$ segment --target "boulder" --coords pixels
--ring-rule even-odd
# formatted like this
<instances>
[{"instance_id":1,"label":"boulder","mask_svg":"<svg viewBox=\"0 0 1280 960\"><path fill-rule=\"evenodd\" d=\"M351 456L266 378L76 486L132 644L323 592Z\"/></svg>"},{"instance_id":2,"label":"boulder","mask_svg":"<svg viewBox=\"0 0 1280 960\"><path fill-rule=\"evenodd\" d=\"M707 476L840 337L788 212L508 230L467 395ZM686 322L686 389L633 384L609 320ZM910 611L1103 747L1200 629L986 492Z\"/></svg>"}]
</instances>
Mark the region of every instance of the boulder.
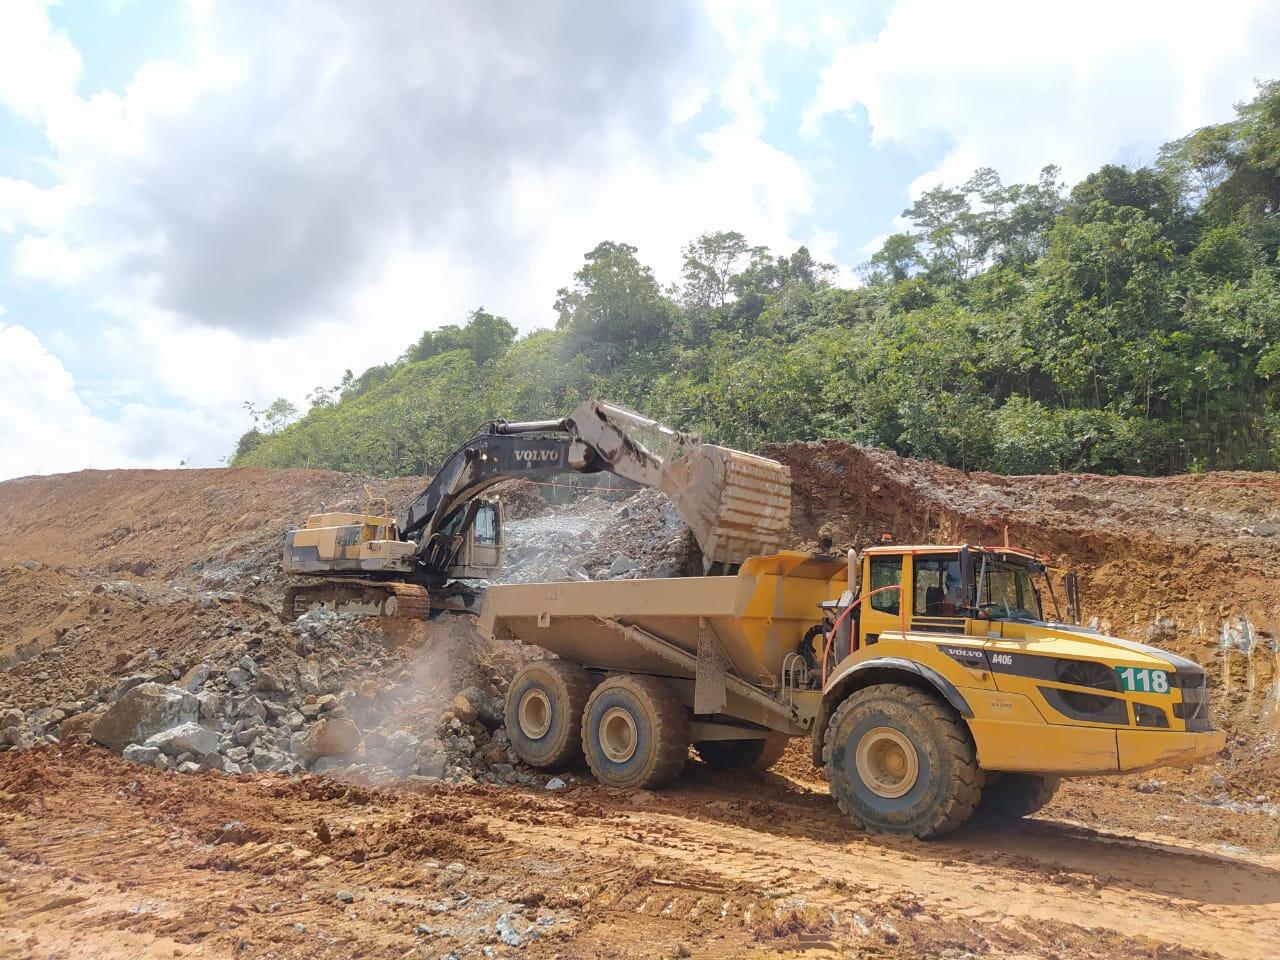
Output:
<instances>
[{"instance_id":1,"label":"boulder","mask_svg":"<svg viewBox=\"0 0 1280 960\"><path fill-rule=\"evenodd\" d=\"M122 756L125 760L150 766L154 765L161 752L158 747L135 744L131 744L126 746L122 752Z\"/></svg>"},{"instance_id":2,"label":"boulder","mask_svg":"<svg viewBox=\"0 0 1280 960\"><path fill-rule=\"evenodd\" d=\"M16 708L10 708L0 712L0 730L21 726L25 719L23 712Z\"/></svg>"},{"instance_id":3,"label":"boulder","mask_svg":"<svg viewBox=\"0 0 1280 960\"><path fill-rule=\"evenodd\" d=\"M136 673L122 677L118 680L109 696L110 700L115 701L119 700L132 689L143 684L154 680L154 674L150 672Z\"/></svg>"},{"instance_id":4,"label":"boulder","mask_svg":"<svg viewBox=\"0 0 1280 960\"><path fill-rule=\"evenodd\" d=\"M254 686L256 690L266 693L278 693L286 691L289 685L283 675L278 670L265 668L259 671Z\"/></svg>"},{"instance_id":5,"label":"boulder","mask_svg":"<svg viewBox=\"0 0 1280 960\"><path fill-rule=\"evenodd\" d=\"M212 675L213 666L207 662L202 662L192 667L183 674L177 685L188 692L196 693Z\"/></svg>"},{"instance_id":6,"label":"boulder","mask_svg":"<svg viewBox=\"0 0 1280 960\"><path fill-rule=\"evenodd\" d=\"M334 718L321 721L312 727L302 745L301 755L309 763L326 756L338 756L350 753L360 746L362 737L359 728L350 719Z\"/></svg>"},{"instance_id":7,"label":"boulder","mask_svg":"<svg viewBox=\"0 0 1280 960\"><path fill-rule=\"evenodd\" d=\"M217 716L222 710L222 696L212 691L203 691L196 695L199 718L204 719L211 719Z\"/></svg>"},{"instance_id":8,"label":"boulder","mask_svg":"<svg viewBox=\"0 0 1280 960\"><path fill-rule=\"evenodd\" d=\"M86 739L91 737L94 725L97 721L99 715L89 712L84 712L70 716L61 723L59 730L60 740L67 741L74 739Z\"/></svg>"},{"instance_id":9,"label":"boulder","mask_svg":"<svg viewBox=\"0 0 1280 960\"><path fill-rule=\"evenodd\" d=\"M449 704L448 711L461 722L468 724L476 720L478 713L478 706L471 697L469 689L458 693Z\"/></svg>"},{"instance_id":10,"label":"boulder","mask_svg":"<svg viewBox=\"0 0 1280 960\"><path fill-rule=\"evenodd\" d=\"M182 723L174 727L162 731L148 738L143 745L157 748L171 756L190 753L201 758L217 752L219 741L217 733L192 721Z\"/></svg>"},{"instance_id":11,"label":"boulder","mask_svg":"<svg viewBox=\"0 0 1280 960\"><path fill-rule=\"evenodd\" d=\"M93 726L92 737L95 741L116 751L121 751L127 744L143 742L155 734L195 719L197 706L195 697L179 688L155 683L144 683L130 690L97 719Z\"/></svg>"}]
</instances>

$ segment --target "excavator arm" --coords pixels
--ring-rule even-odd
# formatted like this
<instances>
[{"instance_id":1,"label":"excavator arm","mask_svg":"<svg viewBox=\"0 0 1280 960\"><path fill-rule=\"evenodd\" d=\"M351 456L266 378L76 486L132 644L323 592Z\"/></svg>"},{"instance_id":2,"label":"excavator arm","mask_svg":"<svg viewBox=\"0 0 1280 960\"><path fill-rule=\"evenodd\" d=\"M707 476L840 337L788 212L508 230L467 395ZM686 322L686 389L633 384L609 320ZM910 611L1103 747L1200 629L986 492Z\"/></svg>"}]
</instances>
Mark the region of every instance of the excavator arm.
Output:
<instances>
[{"instance_id":1,"label":"excavator arm","mask_svg":"<svg viewBox=\"0 0 1280 960\"><path fill-rule=\"evenodd\" d=\"M409 506L399 520L399 535L416 543L419 563L428 570L446 569L458 532L443 534L455 512L492 485L511 478L606 471L667 494L698 540L708 569L734 567L748 557L778 550L790 518L790 476L788 468L769 459L709 444L619 406L591 398L563 419L525 422L493 421L450 455L427 488Z\"/></svg>"}]
</instances>

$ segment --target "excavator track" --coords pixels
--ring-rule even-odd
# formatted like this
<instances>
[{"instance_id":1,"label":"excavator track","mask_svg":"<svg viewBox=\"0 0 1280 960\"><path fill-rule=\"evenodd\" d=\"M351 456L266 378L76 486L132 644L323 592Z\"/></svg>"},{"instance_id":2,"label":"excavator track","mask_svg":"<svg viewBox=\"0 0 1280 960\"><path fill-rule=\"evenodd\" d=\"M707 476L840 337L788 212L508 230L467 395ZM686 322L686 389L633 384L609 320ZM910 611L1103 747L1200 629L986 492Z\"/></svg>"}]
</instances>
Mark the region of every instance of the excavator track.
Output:
<instances>
[{"instance_id":1,"label":"excavator track","mask_svg":"<svg viewBox=\"0 0 1280 960\"><path fill-rule=\"evenodd\" d=\"M285 592L281 616L282 622L292 622L309 609L321 608L338 613L357 613L400 620L426 620L432 610L431 596L426 588L413 584L388 581L373 581L349 579L328 579L315 583L289 586Z\"/></svg>"}]
</instances>

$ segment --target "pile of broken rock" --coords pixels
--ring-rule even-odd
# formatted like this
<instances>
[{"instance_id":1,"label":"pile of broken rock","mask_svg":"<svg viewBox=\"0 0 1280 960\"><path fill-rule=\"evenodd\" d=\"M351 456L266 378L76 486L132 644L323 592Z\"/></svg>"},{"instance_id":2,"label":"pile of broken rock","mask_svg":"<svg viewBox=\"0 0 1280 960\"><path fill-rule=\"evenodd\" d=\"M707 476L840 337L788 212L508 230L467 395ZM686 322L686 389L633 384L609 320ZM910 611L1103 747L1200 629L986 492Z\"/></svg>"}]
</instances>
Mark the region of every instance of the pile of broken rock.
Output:
<instances>
[{"instance_id":1,"label":"pile of broken rock","mask_svg":"<svg viewBox=\"0 0 1280 960\"><path fill-rule=\"evenodd\" d=\"M453 678L427 677L409 667L404 651L389 650L387 637L363 619L312 610L284 628L265 621L236 631L237 642L183 670L146 650L121 666L125 674L87 699L27 712L0 707L0 751L73 738L89 739L134 762L183 773L215 770L230 774L344 771L345 775L372 781L417 776L460 782L542 785L548 778L520 766L503 724L504 675L472 669L467 687L449 697ZM435 681L444 691L426 690Z\"/></svg>"}]
</instances>

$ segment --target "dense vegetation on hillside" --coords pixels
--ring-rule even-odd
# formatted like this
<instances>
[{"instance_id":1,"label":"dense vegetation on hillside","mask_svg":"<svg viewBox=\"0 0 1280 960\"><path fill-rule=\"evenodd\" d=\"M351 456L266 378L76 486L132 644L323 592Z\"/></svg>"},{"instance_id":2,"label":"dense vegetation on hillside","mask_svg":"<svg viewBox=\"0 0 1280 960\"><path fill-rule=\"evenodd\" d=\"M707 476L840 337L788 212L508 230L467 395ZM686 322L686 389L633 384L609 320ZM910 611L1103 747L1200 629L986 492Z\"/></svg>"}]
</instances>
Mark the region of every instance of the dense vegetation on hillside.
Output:
<instances>
[{"instance_id":1,"label":"dense vegetation on hillside","mask_svg":"<svg viewBox=\"0 0 1280 960\"><path fill-rule=\"evenodd\" d=\"M253 415L255 426L240 441L233 463L270 466L312 466L381 474L426 473L487 418L558 416L590 393L610 398L716 441L747 448L769 441L837 436L959 466L1017 473L1077 470L1158 473L1228 467L1273 468L1280 460L1280 82L1273 81L1229 123L1201 129L1164 147L1150 168L1105 166L1068 190L1049 166L1035 184L1004 186L992 170L979 170L965 185L928 191L904 214L912 229L890 237L862 270L863 285L847 290L803 248L781 257L731 232L708 233L686 247L682 281L666 290L625 243L599 243L556 300L557 327L517 338L510 323L479 308L464 324L427 332L396 361L316 392L302 418L283 400Z\"/></svg>"}]
</instances>

